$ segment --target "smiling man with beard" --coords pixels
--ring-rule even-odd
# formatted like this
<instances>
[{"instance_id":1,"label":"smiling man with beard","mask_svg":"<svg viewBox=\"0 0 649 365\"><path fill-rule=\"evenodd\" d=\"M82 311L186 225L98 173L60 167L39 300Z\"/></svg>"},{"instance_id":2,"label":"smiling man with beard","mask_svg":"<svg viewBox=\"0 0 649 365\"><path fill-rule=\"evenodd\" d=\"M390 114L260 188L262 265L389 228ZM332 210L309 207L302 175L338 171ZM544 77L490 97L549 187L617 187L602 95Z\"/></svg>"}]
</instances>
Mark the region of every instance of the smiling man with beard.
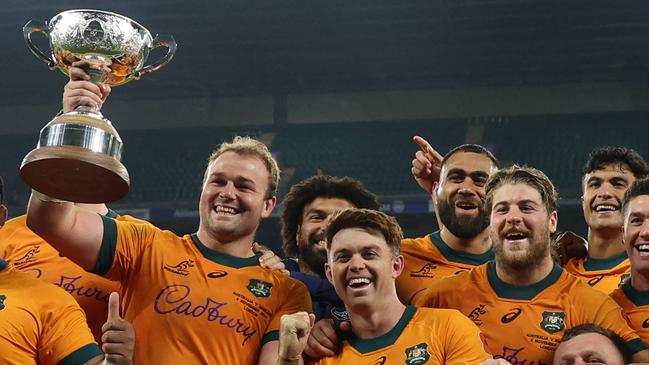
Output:
<instances>
[{"instance_id":1,"label":"smiling man with beard","mask_svg":"<svg viewBox=\"0 0 649 365\"><path fill-rule=\"evenodd\" d=\"M309 288L312 300L313 308L316 319L329 318L336 308L344 310L343 305L330 282L326 280L324 266L327 260L327 256L325 240L325 230L331 216L335 213L346 208L362 208L378 210L380 206L376 195L366 190L360 182L348 177L339 178L326 175L318 175L306 179L299 183L294 185L287 194L282 204L281 222L284 251L289 258L284 261L285 268L290 272L290 276L301 281Z\"/></svg>"},{"instance_id":2,"label":"smiling man with beard","mask_svg":"<svg viewBox=\"0 0 649 365\"><path fill-rule=\"evenodd\" d=\"M487 229L489 222L484 206L486 181L498 168L498 162L494 156L481 145L467 144L456 147L441 158L423 138L415 137L422 150L417 152L412 171L420 186L430 192L435 205L440 229L424 237L402 240L402 251L405 261L405 270L397 280L397 292L401 301L406 304L412 303L415 297L429 286L443 278L465 271L494 259ZM437 164L439 171L439 176L433 173Z\"/></svg>"},{"instance_id":3,"label":"smiling man with beard","mask_svg":"<svg viewBox=\"0 0 649 365\"><path fill-rule=\"evenodd\" d=\"M550 249L552 235L557 229L557 192L547 176L537 169L515 166L500 171L491 176L485 187L486 195L485 205L490 217L489 233L495 248L495 261L477 267L470 271L440 281L420 296L415 304L428 307L457 309L471 319L484 333L495 357L502 358L512 363L539 364L552 362L553 353L565 330L581 324L592 323L615 332L623 339L635 362L648 362L649 351L623 318L620 307L609 297L566 272L552 260Z\"/></svg>"}]
</instances>

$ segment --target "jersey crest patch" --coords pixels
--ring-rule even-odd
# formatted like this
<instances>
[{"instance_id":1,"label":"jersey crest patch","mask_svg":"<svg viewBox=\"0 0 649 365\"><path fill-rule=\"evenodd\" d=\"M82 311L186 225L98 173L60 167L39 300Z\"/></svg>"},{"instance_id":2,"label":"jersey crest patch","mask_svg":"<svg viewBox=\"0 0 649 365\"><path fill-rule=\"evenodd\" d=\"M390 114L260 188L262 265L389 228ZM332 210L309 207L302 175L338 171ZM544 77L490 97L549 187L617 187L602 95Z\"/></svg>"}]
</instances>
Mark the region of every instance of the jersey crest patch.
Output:
<instances>
[{"instance_id":1,"label":"jersey crest patch","mask_svg":"<svg viewBox=\"0 0 649 365\"><path fill-rule=\"evenodd\" d=\"M3 310L5 307L4 301L6 300L6 296L4 295L0 295L0 310Z\"/></svg>"},{"instance_id":2,"label":"jersey crest patch","mask_svg":"<svg viewBox=\"0 0 649 365\"><path fill-rule=\"evenodd\" d=\"M251 279L247 287L250 292L257 297L265 298L270 296L271 292L272 284L262 281L254 279Z\"/></svg>"},{"instance_id":3,"label":"jersey crest patch","mask_svg":"<svg viewBox=\"0 0 649 365\"><path fill-rule=\"evenodd\" d=\"M330 312L333 319L339 321L350 321L349 316L347 312L344 308L341 308L333 307Z\"/></svg>"},{"instance_id":4,"label":"jersey crest patch","mask_svg":"<svg viewBox=\"0 0 649 365\"><path fill-rule=\"evenodd\" d=\"M553 334L562 330L565 328L564 317L565 319L565 313L561 312L543 312L543 317L540 325L542 329L551 334Z\"/></svg>"},{"instance_id":5,"label":"jersey crest patch","mask_svg":"<svg viewBox=\"0 0 649 365\"><path fill-rule=\"evenodd\" d=\"M406 356L405 364L410 365L417 365L426 363L429 359L430 355L428 352L426 343L421 343L411 347L410 347L405 350Z\"/></svg>"}]
</instances>

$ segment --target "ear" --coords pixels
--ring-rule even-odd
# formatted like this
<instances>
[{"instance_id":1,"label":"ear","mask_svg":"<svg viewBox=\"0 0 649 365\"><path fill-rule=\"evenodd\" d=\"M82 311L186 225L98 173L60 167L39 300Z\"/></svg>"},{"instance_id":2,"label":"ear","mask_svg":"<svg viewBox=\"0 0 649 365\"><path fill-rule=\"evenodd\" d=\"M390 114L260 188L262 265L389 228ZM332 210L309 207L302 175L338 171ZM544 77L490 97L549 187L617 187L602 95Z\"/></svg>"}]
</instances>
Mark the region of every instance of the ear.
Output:
<instances>
[{"instance_id":1,"label":"ear","mask_svg":"<svg viewBox=\"0 0 649 365\"><path fill-rule=\"evenodd\" d=\"M392 259L392 277L395 279L401 274L404 268L404 257L401 255L399 255Z\"/></svg>"},{"instance_id":2,"label":"ear","mask_svg":"<svg viewBox=\"0 0 649 365\"><path fill-rule=\"evenodd\" d=\"M0 227L4 226L5 221L6 222L8 215L8 211L7 207L3 204L1 204L0 207Z\"/></svg>"},{"instance_id":3,"label":"ear","mask_svg":"<svg viewBox=\"0 0 649 365\"><path fill-rule=\"evenodd\" d=\"M297 227L295 237L296 242L299 242L299 238L301 233L301 224L298 224Z\"/></svg>"},{"instance_id":4,"label":"ear","mask_svg":"<svg viewBox=\"0 0 649 365\"><path fill-rule=\"evenodd\" d=\"M556 210L551 213L549 218L550 218L548 223L549 227L550 233L553 234L557 231L558 219L558 214Z\"/></svg>"},{"instance_id":5,"label":"ear","mask_svg":"<svg viewBox=\"0 0 649 365\"><path fill-rule=\"evenodd\" d=\"M432 186L431 197L434 203L436 204L437 202L437 196L440 184L439 181L435 181Z\"/></svg>"},{"instance_id":6,"label":"ear","mask_svg":"<svg viewBox=\"0 0 649 365\"><path fill-rule=\"evenodd\" d=\"M328 280L332 285L334 284L332 275L331 268L328 262L325 262L324 266L325 270L325 273L326 277Z\"/></svg>"},{"instance_id":7,"label":"ear","mask_svg":"<svg viewBox=\"0 0 649 365\"><path fill-rule=\"evenodd\" d=\"M277 200L276 196L274 196L270 198L265 200L263 210L260 217L265 218L269 217L273 210L276 204L276 200Z\"/></svg>"}]
</instances>

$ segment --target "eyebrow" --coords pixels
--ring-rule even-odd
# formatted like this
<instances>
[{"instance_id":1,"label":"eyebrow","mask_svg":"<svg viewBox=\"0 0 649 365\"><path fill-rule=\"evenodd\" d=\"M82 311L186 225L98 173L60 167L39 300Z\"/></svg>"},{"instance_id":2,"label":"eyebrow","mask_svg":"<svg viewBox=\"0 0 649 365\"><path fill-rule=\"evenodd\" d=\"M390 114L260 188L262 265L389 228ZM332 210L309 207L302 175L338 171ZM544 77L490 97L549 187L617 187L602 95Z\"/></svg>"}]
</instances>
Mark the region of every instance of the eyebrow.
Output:
<instances>
[{"instance_id":1,"label":"eyebrow","mask_svg":"<svg viewBox=\"0 0 649 365\"><path fill-rule=\"evenodd\" d=\"M471 171L469 174L466 170L459 168L452 168L448 170L447 175L447 176L453 174L461 174L468 175L472 177L488 177L489 175L486 171L482 170Z\"/></svg>"},{"instance_id":2,"label":"eyebrow","mask_svg":"<svg viewBox=\"0 0 649 365\"><path fill-rule=\"evenodd\" d=\"M514 203L510 203L509 201L503 201L497 202L493 205L495 206L502 205L512 205L531 204L537 206L541 205L537 202L533 200L529 199L525 199Z\"/></svg>"},{"instance_id":3,"label":"eyebrow","mask_svg":"<svg viewBox=\"0 0 649 365\"><path fill-rule=\"evenodd\" d=\"M249 183L255 185L256 185L254 180L247 178L243 176L236 176L233 180L237 183ZM210 178L221 177L225 177L225 174L221 172L215 172L210 175Z\"/></svg>"}]
</instances>

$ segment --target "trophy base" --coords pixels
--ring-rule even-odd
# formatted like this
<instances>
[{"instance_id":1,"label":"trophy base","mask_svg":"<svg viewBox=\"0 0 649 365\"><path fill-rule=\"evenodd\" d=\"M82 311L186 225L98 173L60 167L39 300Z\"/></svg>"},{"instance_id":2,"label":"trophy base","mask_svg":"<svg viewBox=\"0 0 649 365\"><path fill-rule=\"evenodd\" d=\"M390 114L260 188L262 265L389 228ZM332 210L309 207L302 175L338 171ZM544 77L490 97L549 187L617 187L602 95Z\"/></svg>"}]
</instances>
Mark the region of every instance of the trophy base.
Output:
<instances>
[{"instance_id":1,"label":"trophy base","mask_svg":"<svg viewBox=\"0 0 649 365\"><path fill-rule=\"evenodd\" d=\"M127 195L130 184L130 180L127 170L121 162L107 155L76 146L50 146L33 149L24 159L20 169L20 175L24 182L34 189L51 197L72 202L93 204L117 201Z\"/></svg>"}]
</instances>

